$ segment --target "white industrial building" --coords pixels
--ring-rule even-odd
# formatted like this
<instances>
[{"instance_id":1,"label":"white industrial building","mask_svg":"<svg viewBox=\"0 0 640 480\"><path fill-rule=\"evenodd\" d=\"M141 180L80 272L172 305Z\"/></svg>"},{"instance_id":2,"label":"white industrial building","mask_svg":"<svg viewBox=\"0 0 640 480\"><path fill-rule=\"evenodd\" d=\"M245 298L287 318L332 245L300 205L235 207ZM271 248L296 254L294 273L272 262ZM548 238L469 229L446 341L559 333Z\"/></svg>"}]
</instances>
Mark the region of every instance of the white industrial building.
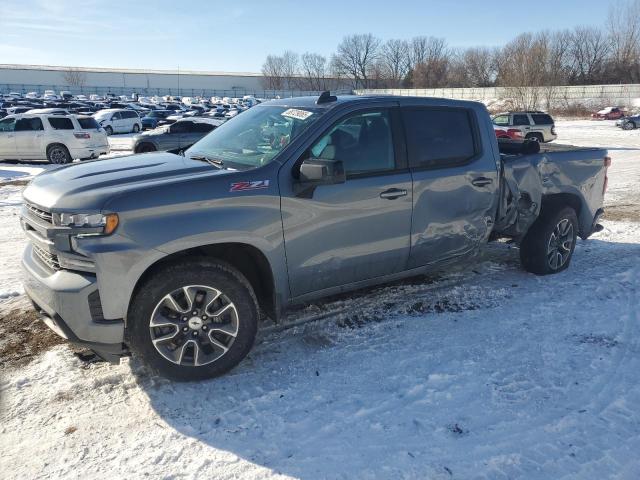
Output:
<instances>
[{"instance_id":1,"label":"white industrial building","mask_svg":"<svg viewBox=\"0 0 640 480\"><path fill-rule=\"evenodd\" d=\"M23 93L34 91L43 92L46 88L56 91L69 90L75 93L97 93L102 94L110 92L118 95L136 93L146 94L199 95L216 95L235 96L248 93L258 93L262 91L261 74L257 73L202 72L198 71L96 68L32 65L14 65L0 64L0 92L17 91ZM69 76L73 76L80 81L69 81Z\"/></svg>"}]
</instances>

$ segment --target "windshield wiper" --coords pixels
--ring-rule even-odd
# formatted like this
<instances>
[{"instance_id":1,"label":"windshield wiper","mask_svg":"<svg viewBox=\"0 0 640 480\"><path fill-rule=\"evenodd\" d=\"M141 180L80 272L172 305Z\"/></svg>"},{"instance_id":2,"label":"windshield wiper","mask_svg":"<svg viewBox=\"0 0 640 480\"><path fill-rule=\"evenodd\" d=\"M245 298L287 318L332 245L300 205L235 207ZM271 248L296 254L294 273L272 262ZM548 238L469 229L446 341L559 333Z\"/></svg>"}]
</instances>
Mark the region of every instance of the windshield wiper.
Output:
<instances>
[{"instance_id":1,"label":"windshield wiper","mask_svg":"<svg viewBox=\"0 0 640 480\"><path fill-rule=\"evenodd\" d=\"M201 154L196 154L189 157L191 159L200 161L204 161L216 167L221 169L224 168L224 163L222 160L209 157L205 155Z\"/></svg>"}]
</instances>

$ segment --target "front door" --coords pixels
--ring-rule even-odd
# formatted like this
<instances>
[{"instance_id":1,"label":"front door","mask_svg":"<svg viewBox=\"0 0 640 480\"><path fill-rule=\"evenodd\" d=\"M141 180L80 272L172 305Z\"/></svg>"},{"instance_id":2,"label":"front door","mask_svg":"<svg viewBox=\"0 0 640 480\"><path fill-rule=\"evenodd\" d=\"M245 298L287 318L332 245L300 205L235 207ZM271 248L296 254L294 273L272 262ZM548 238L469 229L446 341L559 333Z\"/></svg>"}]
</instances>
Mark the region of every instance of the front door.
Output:
<instances>
[{"instance_id":1,"label":"front door","mask_svg":"<svg viewBox=\"0 0 640 480\"><path fill-rule=\"evenodd\" d=\"M16 122L15 118L11 117L0 120L0 158L5 159L16 159L15 132L15 126Z\"/></svg>"},{"instance_id":2,"label":"front door","mask_svg":"<svg viewBox=\"0 0 640 480\"><path fill-rule=\"evenodd\" d=\"M291 169L284 168L280 170L281 205L287 263L292 297L383 276L406 269L409 254L412 201L411 175L403 165L404 158L397 154L396 144L400 141L395 127L397 112L387 107L352 112L343 117L312 143L296 165L306 158L312 158L343 161L346 174L346 183L316 186L312 191L297 195L292 186L295 182L296 166Z\"/></svg>"},{"instance_id":3,"label":"front door","mask_svg":"<svg viewBox=\"0 0 640 480\"><path fill-rule=\"evenodd\" d=\"M21 159L42 159L46 158L43 144L44 130L42 122L40 118L35 117L33 118L24 118L20 119L16 122L15 133L15 140L16 152Z\"/></svg>"}]
</instances>

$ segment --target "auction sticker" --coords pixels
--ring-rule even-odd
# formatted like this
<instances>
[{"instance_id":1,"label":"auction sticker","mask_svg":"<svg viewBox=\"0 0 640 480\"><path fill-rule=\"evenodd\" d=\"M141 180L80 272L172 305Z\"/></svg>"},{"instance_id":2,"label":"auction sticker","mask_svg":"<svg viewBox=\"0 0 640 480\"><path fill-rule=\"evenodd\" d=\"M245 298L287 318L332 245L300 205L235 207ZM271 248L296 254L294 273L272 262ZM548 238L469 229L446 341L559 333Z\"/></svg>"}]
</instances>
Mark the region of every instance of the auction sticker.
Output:
<instances>
[{"instance_id":1,"label":"auction sticker","mask_svg":"<svg viewBox=\"0 0 640 480\"><path fill-rule=\"evenodd\" d=\"M313 114L313 112L297 109L289 109L280 114L283 116L297 119L301 120L305 120Z\"/></svg>"}]
</instances>

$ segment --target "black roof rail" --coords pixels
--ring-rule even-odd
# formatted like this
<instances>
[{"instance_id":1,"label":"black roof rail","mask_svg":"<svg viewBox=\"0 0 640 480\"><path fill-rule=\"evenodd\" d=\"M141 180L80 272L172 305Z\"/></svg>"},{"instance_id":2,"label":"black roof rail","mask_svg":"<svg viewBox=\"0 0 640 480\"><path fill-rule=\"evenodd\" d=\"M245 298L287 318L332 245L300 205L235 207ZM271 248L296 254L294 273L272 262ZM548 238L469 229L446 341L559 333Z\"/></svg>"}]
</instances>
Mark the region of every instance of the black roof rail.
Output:
<instances>
[{"instance_id":1,"label":"black roof rail","mask_svg":"<svg viewBox=\"0 0 640 480\"><path fill-rule=\"evenodd\" d=\"M333 102L337 101L337 97L335 95L331 95L330 91L326 91L322 92L318 99L317 98L316 104L321 104Z\"/></svg>"}]
</instances>

